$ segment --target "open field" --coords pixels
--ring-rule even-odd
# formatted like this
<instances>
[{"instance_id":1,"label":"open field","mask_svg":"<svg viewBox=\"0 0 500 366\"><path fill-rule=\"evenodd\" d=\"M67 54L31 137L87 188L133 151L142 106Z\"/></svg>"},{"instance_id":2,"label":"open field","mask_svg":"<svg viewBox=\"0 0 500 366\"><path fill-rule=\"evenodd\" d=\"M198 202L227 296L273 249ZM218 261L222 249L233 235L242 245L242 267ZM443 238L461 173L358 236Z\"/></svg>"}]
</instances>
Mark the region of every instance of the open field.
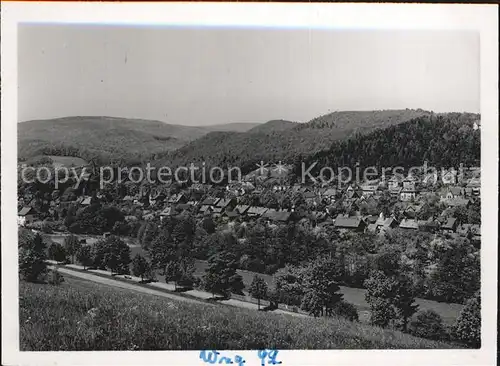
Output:
<instances>
[{"instance_id":1,"label":"open field","mask_svg":"<svg viewBox=\"0 0 500 366\"><path fill-rule=\"evenodd\" d=\"M272 348L277 349L313 349L452 348L450 344L435 342L417 338L402 333L350 322L335 318L325 319L300 318L282 315L268 314L230 307L201 304L189 304L148 294L139 294L126 289L117 289L104 285L68 277L61 286L20 282L20 350L25 351L62 350L145 350L250 349Z\"/></svg>"}]
</instances>

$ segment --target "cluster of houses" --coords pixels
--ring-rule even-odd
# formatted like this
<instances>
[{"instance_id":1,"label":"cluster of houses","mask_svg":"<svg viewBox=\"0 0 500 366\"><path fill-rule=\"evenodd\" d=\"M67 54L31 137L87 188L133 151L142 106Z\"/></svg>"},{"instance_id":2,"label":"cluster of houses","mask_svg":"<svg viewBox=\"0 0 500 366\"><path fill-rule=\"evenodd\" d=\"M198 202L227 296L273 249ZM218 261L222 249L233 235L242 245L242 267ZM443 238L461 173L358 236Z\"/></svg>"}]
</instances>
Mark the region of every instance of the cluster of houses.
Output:
<instances>
[{"instance_id":1,"label":"cluster of houses","mask_svg":"<svg viewBox=\"0 0 500 366\"><path fill-rule=\"evenodd\" d=\"M410 232L414 231L439 232L459 236L468 237L475 243L479 244L481 240L481 232L480 225L476 224L460 223L456 218L450 217L436 218L431 218L427 220L420 220L405 218L399 221L394 216L386 217L382 213L378 216L348 216L340 214L333 220L332 225L341 232L351 231L364 232L368 232L376 234L382 234L391 229L399 228Z\"/></svg>"},{"instance_id":2,"label":"cluster of houses","mask_svg":"<svg viewBox=\"0 0 500 366\"><path fill-rule=\"evenodd\" d=\"M430 196L439 197L439 201L448 209L459 207L467 207L480 196L480 177L475 173L459 183L452 172L445 172L440 176L442 184L438 186L434 185L438 177L434 174L419 177L411 176L393 176L387 180L374 180L360 184L351 184L342 188L330 186L318 186L298 184L288 184L282 176L248 175L240 182L228 184L224 187L197 183L171 194L169 190L159 189L140 190L136 195L126 195L117 204L141 209L141 220L161 220L187 212L200 217L210 216L218 221L227 222L236 220L245 221L261 219L270 223L285 224L291 221L310 220L316 225L331 226L340 231L370 232L379 234L395 228L407 230L439 231L452 234L468 236L480 241L480 229L478 225L458 222L455 218L444 215L423 220L417 220L419 213L426 205L426 199ZM292 196L300 195L308 208L304 210L295 209L294 205L285 209L247 205L244 197L250 194L259 196L269 192L282 193L288 192ZM379 201L388 197L398 202L402 213L398 220L394 215L387 217L383 215L361 215L360 207L366 206L378 207ZM103 192L89 196L84 194L69 202L62 202L60 197L49 201L48 215L53 215L58 208L76 204L81 207L88 206L103 198ZM18 224L22 226L29 224L39 219L32 197L19 197ZM138 221L138 216L128 215L126 221ZM196 202L192 197L201 197ZM336 210L330 209L337 204Z\"/></svg>"}]
</instances>

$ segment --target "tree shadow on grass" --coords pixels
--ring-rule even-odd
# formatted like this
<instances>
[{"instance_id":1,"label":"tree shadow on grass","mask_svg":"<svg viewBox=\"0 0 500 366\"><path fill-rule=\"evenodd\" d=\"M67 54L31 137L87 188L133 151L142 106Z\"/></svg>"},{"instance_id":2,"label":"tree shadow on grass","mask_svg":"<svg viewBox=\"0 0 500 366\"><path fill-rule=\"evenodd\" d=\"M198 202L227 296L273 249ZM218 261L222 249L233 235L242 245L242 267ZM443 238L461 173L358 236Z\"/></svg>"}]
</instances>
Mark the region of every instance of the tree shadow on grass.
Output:
<instances>
[{"instance_id":1,"label":"tree shadow on grass","mask_svg":"<svg viewBox=\"0 0 500 366\"><path fill-rule=\"evenodd\" d=\"M230 298L227 296L214 296L209 298L208 297L207 301L211 302L215 302L227 300Z\"/></svg>"}]
</instances>

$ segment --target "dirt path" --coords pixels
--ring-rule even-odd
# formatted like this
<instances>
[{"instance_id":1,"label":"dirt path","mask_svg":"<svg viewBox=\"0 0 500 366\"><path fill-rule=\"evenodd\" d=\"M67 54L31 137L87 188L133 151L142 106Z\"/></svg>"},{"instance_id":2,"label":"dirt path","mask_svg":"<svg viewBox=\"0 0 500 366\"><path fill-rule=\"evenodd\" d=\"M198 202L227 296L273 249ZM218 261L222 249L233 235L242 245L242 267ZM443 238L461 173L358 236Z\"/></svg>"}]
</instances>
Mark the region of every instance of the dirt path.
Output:
<instances>
[{"instance_id":1,"label":"dirt path","mask_svg":"<svg viewBox=\"0 0 500 366\"><path fill-rule=\"evenodd\" d=\"M214 305L201 301L160 291L141 286L136 285L131 283L119 281L113 279L95 275L90 273L85 273L74 270L68 269L63 267L59 267L58 270L60 273L94 282L95 282L115 287L122 288L148 294L169 298L175 300L182 301L190 303L203 303L209 306L214 306Z\"/></svg>"},{"instance_id":2,"label":"dirt path","mask_svg":"<svg viewBox=\"0 0 500 366\"><path fill-rule=\"evenodd\" d=\"M58 265L58 271L63 274L106 285L130 290L159 296L190 303L201 303L210 306L216 306L206 301L204 301L213 296L205 291L194 290L184 292L195 299L185 296L178 295L163 291L156 290L152 288L138 285L128 281L140 282L139 278L132 276L127 276L127 282L114 279L108 271L91 270L92 272L82 272L83 267L76 265ZM257 310L257 305L255 304L235 299L217 301L221 304L252 310ZM167 291L174 291L174 286L170 284L159 282L148 284ZM276 309L270 313L302 317L308 317L303 314ZM99 275L91 273L96 271ZM108 278L103 276L110 276Z\"/></svg>"}]
</instances>

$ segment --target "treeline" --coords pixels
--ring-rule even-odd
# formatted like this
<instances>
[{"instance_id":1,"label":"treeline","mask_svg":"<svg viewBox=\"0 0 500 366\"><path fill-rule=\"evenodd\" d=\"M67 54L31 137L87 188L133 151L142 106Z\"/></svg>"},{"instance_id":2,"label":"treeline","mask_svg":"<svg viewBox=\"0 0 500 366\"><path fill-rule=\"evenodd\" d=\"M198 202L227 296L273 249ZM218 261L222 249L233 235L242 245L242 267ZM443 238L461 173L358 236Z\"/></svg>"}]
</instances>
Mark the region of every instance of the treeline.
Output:
<instances>
[{"instance_id":1,"label":"treeline","mask_svg":"<svg viewBox=\"0 0 500 366\"><path fill-rule=\"evenodd\" d=\"M20 144L18 153L20 160L25 160L35 156L42 155L64 156L77 157L81 158L87 161L92 161L99 166L109 165L111 164L119 166L139 166L155 158L155 154L147 152L130 150L124 151L115 151L111 152L106 150L90 146L86 147L69 145L64 143L52 143L45 141L38 141L34 140Z\"/></svg>"},{"instance_id":2,"label":"treeline","mask_svg":"<svg viewBox=\"0 0 500 366\"><path fill-rule=\"evenodd\" d=\"M138 240L145 249L158 251L169 242L178 243L175 251L183 253L183 256L204 260L208 260L219 253L230 253L235 259L237 268L259 273L274 274L288 266L301 266L319 258L330 257L335 266L338 280L340 284L352 287L364 288L370 273L377 265L376 258L380 255L394 252L406 274L412 280L415 296L450 303L463 303L480 288L480 263L479 252L468 238L443 237L424 232L418 232L410 236L401 230L394 230L384 236L352 233L342 234L332 228L313 227L307 223L294 223L272 227L258 221L253 224L232 224L225 230L216 232L213 220L209 217L196 224L188 215L183 218L171 218L162 229L151 223L144 223L138 230Z\"/></svg>"},{"instance_id":3,"label":"treeline","mask_svg":"<svg viewBox=\"0 0 500 366\"><path fill-rule=\"evenodd\" d=\"M480 132L473 130L473 124L479 117L474 114L463 114L451 113L443 115L433 115L423 116L407 122L378 130L366 135L357 135L346 140L336 142L327 150L319 152L310 156L304 156L303 160L307 167L317 162L311 173L318 174L320 169L324 167L336 168L345 166L354 168L358 162L360 169L371 166L380 168L400 166L408 168L422 166L426 160L429 167L459 169L461 162L464 167L480 167ZM294 172L300 177L302 158L295 165Z\"/></svg>"}]
</instances>

